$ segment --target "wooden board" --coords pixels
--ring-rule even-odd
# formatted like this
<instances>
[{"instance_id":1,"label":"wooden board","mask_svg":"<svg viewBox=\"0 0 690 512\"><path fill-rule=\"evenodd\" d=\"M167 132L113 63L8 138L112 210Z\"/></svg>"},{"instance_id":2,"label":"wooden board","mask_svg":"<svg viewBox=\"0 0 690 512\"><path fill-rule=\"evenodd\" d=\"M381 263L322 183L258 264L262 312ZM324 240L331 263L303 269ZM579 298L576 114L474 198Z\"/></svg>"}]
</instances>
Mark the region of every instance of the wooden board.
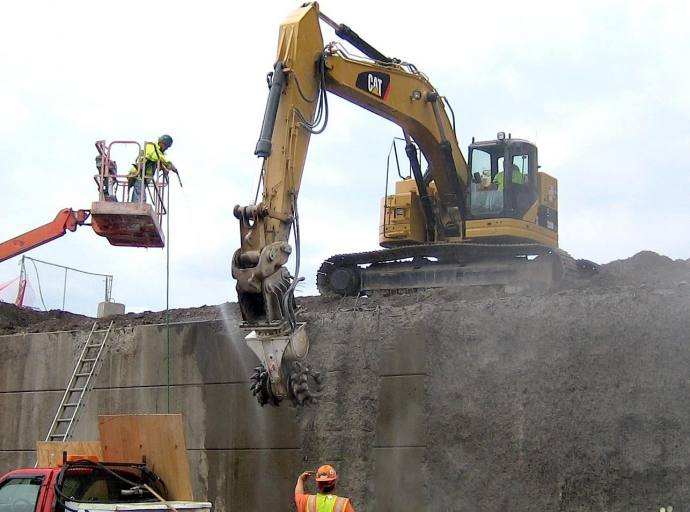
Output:
<instances>
[{"instance_id":1,"label":"wooden board","mask_svg":"<svg viewBox=\"0 0 690 512\"><path fill-rule=\"evenodd\" d=\"M103 460L103 451L100 441L94 441L46 442L40 441L36 443L38 467L55 467L62 463L63 457L63 452L66 451L68 456L96 456L99 460Z\"/></svg>"},{"instance_id":2,"label":"wooden board","mask_svg":"<svg viewBox=\"0 0 690 512\"><path fill-rule=\"evenodd\" d=\"M169 492L169 499L186 501L193 499L182 417L180 414L147 414L142 415L111 415L99 416L99 426L100 438L103 449L104 460L111 462L141 462L145 456L148 466L164 481Z\"/></svg>"}]
</instances>

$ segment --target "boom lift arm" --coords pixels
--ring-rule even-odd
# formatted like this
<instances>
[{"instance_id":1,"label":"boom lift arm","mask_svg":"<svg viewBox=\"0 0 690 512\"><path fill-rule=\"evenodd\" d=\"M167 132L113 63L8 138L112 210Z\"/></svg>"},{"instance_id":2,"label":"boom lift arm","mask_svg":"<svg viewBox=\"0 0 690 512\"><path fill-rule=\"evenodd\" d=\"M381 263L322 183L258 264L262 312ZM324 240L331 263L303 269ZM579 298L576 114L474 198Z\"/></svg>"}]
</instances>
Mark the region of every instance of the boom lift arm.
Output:
<instances>
[{"instance_id":1,"label":"boom lift arm","mask_svg":"<svg viewBox=\"0 0 690 512\"><path fill-rule=\"evenodd\" d=\"M0 262L22 254L32 249L61 237L66 234L67 230L74 232L78 226L85 224L90 214L89 210L79 210L75 211L69 208L65 208L59 212L53 221L16 237L7 241L0 243Z\"/></svg>"},{"instance_id":2,"label":"boom lift arm","mask_svg":"<svg viewBox=\"0 0 690 512\"><path fill-rule=\"evenodd\" d=\"M300 404L311 397L307 384L310 371L302 365L295 375L294 364L308 349L304 328L295 321L293 293L299 278L299 232L297 201L310 135L322 132L328 117L327 92L331 92L395 123L402 128L407 143L406 152L409 158L427 222L427 236L429 243L439 236L464 237L465 194L469 181L467 165L458 144L453 123L446 113L443 98L415 66L386 57L344 25L338 25L320 12L316 1L294 11L281 26L277 60L269 82L270 90L260 137L254 154L263 159L261 171L262 196L260 203L242 207L236 205L234 213L240 222L241 245L232 258L232 275L237 281L237 291L245 329L253 331L247 338L247 342L262 362L255 375L253 389L260 403L276 403L288 396ZM336 34L347 40L373 60L361 60L349 56L341 46L332 43L324 47L318 18L335 28ZM438 190L438 200L434 203L430 199L417 155L417 145L429 164L429 172ZM288 240L293 226L297 251L296 275L292 277L285 266L292 251Z\"/></svg>"}]
</instances>

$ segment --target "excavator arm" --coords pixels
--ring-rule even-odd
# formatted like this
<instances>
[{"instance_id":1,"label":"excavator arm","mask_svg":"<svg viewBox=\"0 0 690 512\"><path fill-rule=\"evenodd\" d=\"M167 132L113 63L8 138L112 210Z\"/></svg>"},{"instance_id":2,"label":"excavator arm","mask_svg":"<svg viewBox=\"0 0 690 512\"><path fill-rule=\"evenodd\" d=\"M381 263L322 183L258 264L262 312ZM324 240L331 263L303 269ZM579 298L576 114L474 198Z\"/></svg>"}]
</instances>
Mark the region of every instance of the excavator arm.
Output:
<instances>
[{"instance_id":1,"label":"excavator arm","mask_svg":"<svg viewBox=\"0 0 690 512\"><path fill-rule=\"evenodd\" d=\"M387 65L355 59L347 56L339 46L329 45L326 58L326 90L387 119L401 127L406 140L408 157L414 158L414 143L418 146L428 163L431 176L439 191L440 209L428 223L447 234L453 232L461 234L465 207L464 200L468 179L467 165L459 147L454 128L445 111L444 100L421 72L410 64L395 64ZM422 197L426 194L426 186L420 181L419 163L412 162L413 173L419 172L415 177Z\"/></svg>"},{"instance_id":2,"label":"excavator arm","mask_svg":"<svg viewBox=\"0 0 690 512\"><path fill-rule=\"evenodd\" d=\"M309 398L304 372L295 377L285 365L298 361L308 346L303 326L295 321L293 292L299 279L299 228L297 202L310 136L322 132L328 120L328 91L401 126L407 143L406 148L426 219L428 241L434 241L438 235L464 237L465 195L469 180L466 162L460 150L453 125L446 112L444 100L423 74L412 65L387 57L367 43L345 25L338 25L320 12L318 4L314 2L297 9L281 25L276 63L269 77L269 94L260 137L254 153L262 159L261 175L262 201L245 207L236 206L234 212L240 223L241 245L232 259L232 275L237 281L237 291L245 329L252 331L246 340L262 362L255 375L253 388L261 403L276 403L287 396L302 404L293 387ZM338 44L332 43L324 47L319 18L332 26L338 35L351 43L372 60L353 58ZM418 147L429 165L429 173L437 188L437 201L431 202L418 157ZM295 276L291 275L285 266L293 250L289 243L290 231L294 232L296 255Z\"/></svg>"},{"instance_id":3,"label":"excavator arm","mask_svg":"<svg viewBox=\"0 0 690 512\"><path fill-rule=\"evenodd\" d=\"M66 234L67 230L74 232L79 225L83 225L91 213L87 210L74 210L67 208L60 211L53 221L0 244L0 262L1 262L24 253L32 249L61 237Z\"/></svg>"}]
</instances>

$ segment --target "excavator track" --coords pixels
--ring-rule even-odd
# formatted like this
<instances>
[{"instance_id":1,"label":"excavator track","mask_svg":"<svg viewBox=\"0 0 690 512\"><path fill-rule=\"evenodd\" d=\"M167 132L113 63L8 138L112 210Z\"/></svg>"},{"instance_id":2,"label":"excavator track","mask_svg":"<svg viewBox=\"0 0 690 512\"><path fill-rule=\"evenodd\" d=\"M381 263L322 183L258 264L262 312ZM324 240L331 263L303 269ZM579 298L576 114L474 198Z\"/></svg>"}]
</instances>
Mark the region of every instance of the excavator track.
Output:
<instances>
[{"instance_id":1,"label":"excavator track","mask_svg":"<svg viewBox=\"0 0 690 512\"><path fill-rule=\"evenodd\" d=\"M576 260L564 251L538 243L496 244L465 242L455 242L404 246L367 252L335 255L323 262L317 273L317 287L323 296L355 296L365 292L380 290L394 290L472 286L507 285L525 285L549 288L567 278L591 274L599 270L595 263L584 260Z\"/></svg>"}]
</instances>

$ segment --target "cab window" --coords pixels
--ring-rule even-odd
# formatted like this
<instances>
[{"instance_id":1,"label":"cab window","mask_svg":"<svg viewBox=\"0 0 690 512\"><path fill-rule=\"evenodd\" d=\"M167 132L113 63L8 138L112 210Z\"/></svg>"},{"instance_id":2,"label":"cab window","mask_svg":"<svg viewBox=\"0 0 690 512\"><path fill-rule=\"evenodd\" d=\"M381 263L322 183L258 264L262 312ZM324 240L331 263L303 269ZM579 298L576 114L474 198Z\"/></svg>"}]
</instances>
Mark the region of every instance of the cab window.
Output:
<instances>
[{"instance_id":1,"label":"cab window","mask_svg":"<svg viewBox=\"0 0 690 512\"><path fill-rule=\"evenodd\" d=\"M529 181L529 154L519 154L512 157L513 169L513 183L527 184Z\"/></svg>"},{"instance_id":2,"label":"cab window","mask_svg":"<svg viewBox=\"0 0 690 512\"><path fill-rule=\"evenodd\" d=\"M511 215L520 218L526 213L533 204L537 198L536 182L537 176L536 155L534 149L520 144L515 150L510 157L511 167L511 183L508 188L506 198L508 209Z\"/></svg>"},{"instance_id":3,"label":"cab window","mask_svg":"<svg viewBox=\"0 0 690 512\"><path fill-rule=\"evenodd\" d=\"M38 477L28 478L13 478L6 481L0 488L0 512L34 512L36 505L42 480Z\"/></svg>"},{"instance_id":4,"label":"cab window","mask_svg":"<svg viewBox=\"0 0 690 512\"><path fill-rule=\"evenodd\" d=\"M469 195L470 216L474 218L484 218L501 217L522 218L537 199L537 159L536 148L531 144L519 141L510 141L509 143L470 148L471 179Z\"/></svg>"},{"instance_id":5,"label":"cab window","mask_svg":"<svg viewBox=\"0 0 690 512\"><path fill-rule=\"evenodd\" d=\"M497 216L503 211L504 205L504 196L503 191L499 189L496 183L496 177L498 173L498 162L502 162L502 158L496 159L496 157L488 152L476 148L471 151L471 170L473 178L470 185L470 207L471 215L477 217L486 217Z\"/></svg>"},{"instance_id":6,"label":"cab window","mask_svg":"<svg viewBox=\"0 0 690 512\"><path fill-rule=\"evenodd\" d=\"M477 149L472 151L472 174L479 173L480 175L483 173L490 173L492 168L491 163L491 156L488 152Z\"/></svg>"}]
</instances>

